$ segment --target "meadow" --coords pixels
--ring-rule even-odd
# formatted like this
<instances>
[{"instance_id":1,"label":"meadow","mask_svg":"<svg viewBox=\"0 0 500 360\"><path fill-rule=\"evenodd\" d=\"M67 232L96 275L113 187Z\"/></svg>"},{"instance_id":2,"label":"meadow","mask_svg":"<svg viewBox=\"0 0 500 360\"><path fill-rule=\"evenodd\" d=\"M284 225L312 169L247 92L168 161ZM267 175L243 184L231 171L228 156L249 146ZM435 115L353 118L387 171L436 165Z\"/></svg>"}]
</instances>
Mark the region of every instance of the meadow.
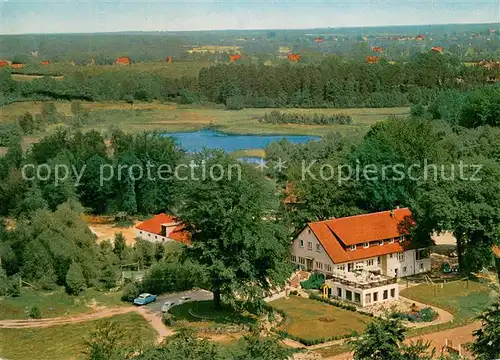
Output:
<instances>
[{"instance_id":1,"label":"meadow","mask_svg":"<svg viewBox=\"0 0 500 360\"><path fill-rule=\"evenodd\" d=\"M257 108L248 108L238 111L231 111L215 106L189 106L172 103L149 102L129 104L123 102L83 102L84 108L90 112L88 124L83 125L83 129L95 129L101 131L105 131L112 127L118 127L125 131L134 132L148 130L152 130L168 132L193 131L208 127L214 127L223 132L231 134L259 134L312 135L321 136L331 131L337 131L343 133L355 131L365 131L376 122L384 120L391 116L404 116L409 114L409 108L375 108L331 109L281 109L279 111L312 114L316 113L328 115L342 113L353 117L354 123L350 125L313 125L291 124L275 124L263 123L258 120L273 109ZM15 121L17 117L28 111L34 115L39 114L41 110L41 102L28 101L9 104L0 108L0 121ZM59 101L55 103L58 112L66 116L71 116L71 102ZM48 131L53 131L54 125Z\"/></svg>"}]
</instances>

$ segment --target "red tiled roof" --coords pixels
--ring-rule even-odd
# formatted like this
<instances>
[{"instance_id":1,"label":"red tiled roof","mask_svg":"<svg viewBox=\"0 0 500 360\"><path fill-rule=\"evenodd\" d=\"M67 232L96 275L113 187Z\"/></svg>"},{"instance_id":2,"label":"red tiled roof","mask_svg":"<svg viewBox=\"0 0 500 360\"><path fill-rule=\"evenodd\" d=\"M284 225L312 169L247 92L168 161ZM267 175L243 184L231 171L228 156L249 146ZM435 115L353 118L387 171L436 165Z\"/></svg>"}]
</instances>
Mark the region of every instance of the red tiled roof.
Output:
<instances>
[{"instance_id":1,"label":"red tiled roof","mask_svg":"<svg viewBox=\"0 0 500 360\"><path fill-rule=\"evenodd\" d=\"M402 225L411 218L411 211L407 208L393 210L393 214L391 217L391 211L387 211L316 222L309 223L308 225L322 245L325 250L334 263L339 263L384 255L392 253L401 252L409 249L410 245L408 241L400 242L396 241L382 245L372 244L367 248L363 248L363 243L395 238L408 233L406 229ZM347 248L350 245L358 245L356 250L352 251Z\"/></svg>"},{"instance_id":2,"label":"red tiled roof","mask_svg":"<svg viewBox=\"0 0 500 360\"><path fill-rule=\"evenodd\" d=\"M162 213L157 215L152 218L145 221L135 227L140 230L159 235L163 234L162 233L162 225L172 225L176 224L175 228L166 236L173 240L188 244L190 243L190 239L189 232L185 231L182 224L179 224L178 220L173 216Z\"/></svg>"}]
</instances>

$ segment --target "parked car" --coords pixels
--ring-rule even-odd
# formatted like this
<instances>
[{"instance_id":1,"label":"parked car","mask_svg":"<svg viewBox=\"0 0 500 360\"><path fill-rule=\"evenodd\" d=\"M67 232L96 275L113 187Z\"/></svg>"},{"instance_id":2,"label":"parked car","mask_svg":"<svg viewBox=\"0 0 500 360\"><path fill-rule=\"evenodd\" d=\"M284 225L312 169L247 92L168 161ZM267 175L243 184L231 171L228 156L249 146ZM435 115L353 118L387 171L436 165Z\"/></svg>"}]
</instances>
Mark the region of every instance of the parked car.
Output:
<instances>
[{"instance_id":1,"label":"parked car","mask_svg":"<svg viewBox=\"0 0 500 360\"><path fill-rule=\"evenodd\" d=\"M165 313L169 311L176 303L171 301L167 301L162 305L161 310L161 312Z\"/></svg>"},{"instance_id":2,"label":"parked car","mask_svg":"<svg viewBox=\"0 0 500 360\"><path fill-rule=\"evenodd\" d=\"M139 305L145 305L150 303L156 301L156 295L154 295L147 293L142 293L144 294L140 294L137 298L134 299L134 304Z\"/></svg>"}]
</instances>

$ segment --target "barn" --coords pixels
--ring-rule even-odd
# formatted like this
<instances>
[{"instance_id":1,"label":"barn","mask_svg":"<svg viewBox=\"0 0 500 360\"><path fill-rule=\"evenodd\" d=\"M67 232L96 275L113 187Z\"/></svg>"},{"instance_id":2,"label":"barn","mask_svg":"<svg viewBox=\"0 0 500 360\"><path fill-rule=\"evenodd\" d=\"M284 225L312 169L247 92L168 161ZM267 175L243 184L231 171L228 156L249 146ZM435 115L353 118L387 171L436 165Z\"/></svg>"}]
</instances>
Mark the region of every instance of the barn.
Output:
<instances>
[{"instance_id":1,"label":"barn","mask_svg":"<svg viewBox=\"0 0 500 360\"><path fill-rule=\"evenodd\" d=\"M118 65L130 65L131 63L131 61L129 57L118 57L116 60L115 64Z\"/></svg>"},{"instance_id":2,"label":"barn","mask_svg":"<svg viewBox=\"0 0 500 360\"><path fill-rule=\"evenodd\" d=\"M5 67L9 65L8 61L1 59L0 62L0 67Z\"/></svg>"},{"instance_id":3,"label":"barn","mask_svg":"<svg viewBox=\"0 0 500 360\"><path fill-rule=\"evenodd\" d=\"M49 65L50 63L50 61L46 60L42 61L41 60L40 65Z\"/></svg>"},{"instance_id":4,"label":"barn","mask_svg":"<svg viewBox=\"0 0 500 360\"><path fill-rule=\"evenodd\" d=\"M14 69L20 69L24 67L24 64L22 63L12 63L11 67Z\"/></svg>"}]
</instances>

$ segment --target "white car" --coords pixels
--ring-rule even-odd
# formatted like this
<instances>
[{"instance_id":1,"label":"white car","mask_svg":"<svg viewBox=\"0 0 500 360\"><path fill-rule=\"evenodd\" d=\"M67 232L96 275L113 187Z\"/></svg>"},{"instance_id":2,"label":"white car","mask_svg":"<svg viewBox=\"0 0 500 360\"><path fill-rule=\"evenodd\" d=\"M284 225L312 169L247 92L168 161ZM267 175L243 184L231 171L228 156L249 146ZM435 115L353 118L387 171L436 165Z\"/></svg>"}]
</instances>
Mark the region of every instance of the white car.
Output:
<instances>
[{"instance_id":1,"label":"white car","mask_svg":"<svg viewBox=\"0 0 500 360\"><path fill-rule=\"evenodd\" d=\"M161 310L164 314L165 313L169 311L175 304L175 302L167 301L162 305Z\"/></svg>"}]
</instances>

